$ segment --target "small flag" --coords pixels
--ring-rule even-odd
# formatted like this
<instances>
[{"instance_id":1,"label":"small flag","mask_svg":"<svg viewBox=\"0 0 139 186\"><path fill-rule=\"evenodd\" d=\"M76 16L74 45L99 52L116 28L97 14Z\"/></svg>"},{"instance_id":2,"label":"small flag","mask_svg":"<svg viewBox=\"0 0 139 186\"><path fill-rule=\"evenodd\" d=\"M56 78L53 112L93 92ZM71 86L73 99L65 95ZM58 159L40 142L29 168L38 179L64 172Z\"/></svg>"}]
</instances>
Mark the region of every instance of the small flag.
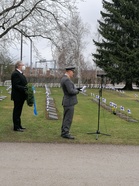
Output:
<instances>
[{"instance_id":1,"label":"small flag","mask_svg":"<svg viewBox=\"0 0 139 186\"><path fill-rule=\"evenodd\" d=\"M123 111L124 111L124 107L122 106L120 106L120 110Z\"/></svg>"},{"instance_id":2,"label":"small flag","mask_svg":"<svg viewBox=\"0 0 139 186\"><path fill-rule=\"evenodd\" d=\"M110 106L112 107L113 106L113 102L110 102Z\"/></svg>"},{"instance_id":3,"label":"small flag","mask_svg":"<svg viewBox=\"0 0 139 186\"><path fill-rule=\"evenodd\" d=\"M99 95L96 95L96 99L99 99Z\"/></svg>"},{"instance_id":4,"label":"small flag","mask_svg":"<svg viewBox=\"0 0 139 186\"><path fill-rule=\"evenodd\" d=\"M131 110L129 109L127 110L128 114L131 114Z\"/></svg>"},{"instance_id":5,"label":"small flag","mask_svg":"<svg viewBox=\"0 0 139 186\"><path fill-rule=\"evenodd\" d=\"M117 104L113 103L113 107L116 108L117 108Z\"/></svg>"}]
</instances>

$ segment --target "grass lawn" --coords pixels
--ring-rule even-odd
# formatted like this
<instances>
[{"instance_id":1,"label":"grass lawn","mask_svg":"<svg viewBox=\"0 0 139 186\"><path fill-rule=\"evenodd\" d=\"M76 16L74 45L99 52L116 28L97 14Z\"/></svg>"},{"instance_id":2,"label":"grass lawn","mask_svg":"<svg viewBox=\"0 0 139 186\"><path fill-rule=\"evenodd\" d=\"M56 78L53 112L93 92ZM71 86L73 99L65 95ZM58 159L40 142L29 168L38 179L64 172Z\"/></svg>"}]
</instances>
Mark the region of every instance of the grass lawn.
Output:
<instances>
[{"instance_id":1,"label":"grass lawn","mask_svg":"<svg viewBox=\"0 0 139 186\"><path fill-rule=\"evenodd\" d=\"M33 111L33 107L29 107L25 102L22 115L22 126L26 127L26 131L22 133L13 131L12 117L13 103L10 99L10 95L7 91L5 87L0 87L0 94L8 97L0 102L0 142L33 142L56 143L77 143L88 144L86 143L95 144L110 144L139 145L139 122L128 122L124 120L102 108L100 110L100 132L112 135L111 136L99 135L96 141L96 134L86 134L89 132L96 132L98 125L98 107L97 103L93 102L93 98L90 93L96 94L100 91L97 89L87 89L87 95L79 94L78 97L78 103L75 107L75 113L70 133L75 136L75 140L70 140L64 139L60 137L60 133L62 117L63 110L61 102L63 96L61 88L52 88L50 96L54 98L56 107L58 111L59 120L49 120L46 116L46 112L45 108L46 104L46 97L44 88L36 88L36 92L35 96L38 114L37 116L34 116ZM131 112L131 116L135 119L139 121L139 103L136 99L134 95L139 93L136 91L127 91L123 94L115 91L103 90L103 94L102 97L106 98L108 105L110 101L111 101L117 104L117 111L121 105L124 106L125 110L130 109L132 113Z\"/></svg>"}]
</instances>

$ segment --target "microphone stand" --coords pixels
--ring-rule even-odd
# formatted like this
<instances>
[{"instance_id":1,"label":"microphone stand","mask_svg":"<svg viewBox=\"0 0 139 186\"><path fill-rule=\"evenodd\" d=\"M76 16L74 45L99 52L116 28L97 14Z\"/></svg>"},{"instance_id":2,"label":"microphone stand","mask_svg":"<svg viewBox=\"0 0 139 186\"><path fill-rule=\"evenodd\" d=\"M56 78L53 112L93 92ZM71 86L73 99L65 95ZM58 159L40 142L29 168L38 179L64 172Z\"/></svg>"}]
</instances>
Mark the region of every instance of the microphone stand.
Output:
<instances>
[{"instance_id":1,"label":"microphone stand","mask_svg":"<svg viewBox=\"0 0 139 186\"><path fill-rule=\"evenodd\" d=\"M105 135L108 136L112 136L109 134L101 133L99 127L100 129L100 100L102 96L102 87L104 75L99 75L97 76L101 77L101 82L99 92L98 106L98 122L97 131L95 132L89 132L86 134L96 134L96 141L98 138L99 134Z\"/></svg>"}]
</instances>

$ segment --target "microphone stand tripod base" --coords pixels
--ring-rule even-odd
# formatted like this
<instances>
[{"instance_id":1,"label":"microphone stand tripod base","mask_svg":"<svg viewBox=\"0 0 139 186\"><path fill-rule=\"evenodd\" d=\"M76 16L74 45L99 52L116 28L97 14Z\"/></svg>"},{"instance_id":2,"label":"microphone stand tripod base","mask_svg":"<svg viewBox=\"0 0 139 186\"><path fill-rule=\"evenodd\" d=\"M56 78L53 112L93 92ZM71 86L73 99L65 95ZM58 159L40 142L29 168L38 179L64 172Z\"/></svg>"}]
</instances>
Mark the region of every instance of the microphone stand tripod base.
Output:
<instances>
[{"instance_id":1,"label":"microphone stand tripod base","mask_svg":"<svg viewBox=\"0 0 139 186\"><path fill-rule=\"evenodd\" d=\"M95 132L89 132L86 134L96 134L96 141L98 138L99 134L108 136L112 136L109 134L102 133L98 130Z\"/></svg>"}]
</instances>

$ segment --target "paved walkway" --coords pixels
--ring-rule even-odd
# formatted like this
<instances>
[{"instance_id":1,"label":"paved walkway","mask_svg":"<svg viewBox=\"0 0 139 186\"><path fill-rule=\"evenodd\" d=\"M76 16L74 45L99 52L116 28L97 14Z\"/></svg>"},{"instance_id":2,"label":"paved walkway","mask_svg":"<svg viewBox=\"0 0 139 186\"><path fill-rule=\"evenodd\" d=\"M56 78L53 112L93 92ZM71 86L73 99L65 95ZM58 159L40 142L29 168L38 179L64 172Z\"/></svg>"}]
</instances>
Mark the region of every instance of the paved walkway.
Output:
<instances>
[{"instance_id":1,"label":"paved walkway","mask_svg":"<svg viewBox=\"0 0 139 186\"><path fill-rule=\"evenodd\" d=\"M3 186L139 186L139 146L124 146L102 145L85 145L65 144L25 143L0 143L0 185Z\"/></svg>"}]
</instances>

